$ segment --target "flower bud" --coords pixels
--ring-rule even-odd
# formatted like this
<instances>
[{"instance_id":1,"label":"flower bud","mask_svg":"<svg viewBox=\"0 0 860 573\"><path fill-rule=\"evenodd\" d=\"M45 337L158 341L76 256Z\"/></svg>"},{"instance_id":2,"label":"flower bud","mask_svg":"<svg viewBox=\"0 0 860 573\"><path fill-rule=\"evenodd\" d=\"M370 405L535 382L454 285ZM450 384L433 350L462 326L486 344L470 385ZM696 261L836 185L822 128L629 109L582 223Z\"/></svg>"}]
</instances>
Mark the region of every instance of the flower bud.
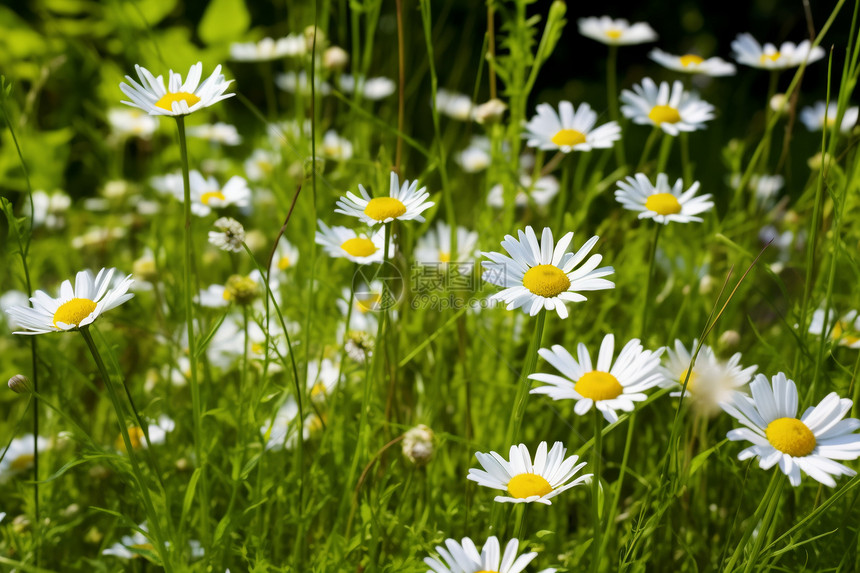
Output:
<instances>
[{"instance_id":1,"label":"flower bud","mask_svg":"<svg viewBox=\"0 0 860 573\"><path fill-rule=\"evenodd\" d=\"M334 71L342 71L347 65L349 61L349 54L344 49L337 46L331 46L323 53L323 66L327 69Z\"/></svg>"},{"instance_id":2,"label":"flower bud","mask_svg":"<svg viewBox=\"0 0 860 573\"><path fill-rule=\"evenodd\" d=\"M233 275L229 277L225 286L224 298L242 305L247 305L257 298L260 290L258 283L249 277L240 275Z\"/></svg>"},{"instance_id":3,"label":"flower bud","mask_svg":"<svg viewBox=\"0 0 860 573\"><path fill-rule=\"evenodd\" d=\"M21 374L16 374L9 379L8 386L13 392L20 394L30 394L33 390L30 380L25 376Z\"/></svg>"},{"instance_id":4,"label":"flower bud","mask_svg":"<svg viewBox=\"0 0 860 573\"><path fill-rule=\"evenodd\" d=\"M497 98L495 98L475 107L473 111L473 117L476 122L480 124L493 124L500 121L508 107L504 102Z\"/></svg>"},{"instance_id":5,"label":"flower bud","mask_svg":"<svg viewBox=\"0 0 860 573\"><path fill-rule=\"evenodd\" d=\"M423 424L420 424L405 433L402 446L403 455L408 458L411 462L417 466L422 466L427 464L433 456L434 450L434 433L429 427Z\"/></svg>"}]
</instances>

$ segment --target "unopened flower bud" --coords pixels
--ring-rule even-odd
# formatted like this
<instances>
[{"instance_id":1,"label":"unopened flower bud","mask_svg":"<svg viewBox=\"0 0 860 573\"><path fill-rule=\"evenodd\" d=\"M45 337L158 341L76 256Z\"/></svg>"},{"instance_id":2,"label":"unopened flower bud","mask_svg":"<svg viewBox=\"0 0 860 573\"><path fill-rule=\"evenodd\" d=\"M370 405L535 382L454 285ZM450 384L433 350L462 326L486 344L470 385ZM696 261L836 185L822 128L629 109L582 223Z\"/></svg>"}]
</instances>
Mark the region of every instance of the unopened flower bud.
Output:
<instances>
[{"instance_id":1,"label":"unopened flower bud","mask_svg":"<svg viewBox=\"0 0 860 573\"><path fill-rule=\"evenodd\" d=\"M421 424L405 432L402 447L403 454L413 463L418 466L426 465L432 457L434 452L434 433L428 426Z\"/></svg>"},{"instance_id":2,"label":"unopened flower bud","mask_svg":"<svg viewBox=\"0 0 860 573\"><path fill-rule=\"evenodd\" d=\"M247 305L257 298L260 290L258 283L249 277L240 275L233 275L228 278L225 286L224 297L227 300L233 301L241 305Z\"/></svg>"},{"instance_id":3,"label":"unopened flower bud","mask_svg":"<svg viewBox=\"0 0 860 573\"><path fill-rule=\"evenodd\" d=\"M158 274L155 259L150 255L144 255L144 256L134 261L132 267L132 272L135 277L148 282L153 282L158 278Z\"/></svg>"},{"instance_id":4,"label":"unopened flower bud","mask_svg":"<svg viewBox=\"0 0 860 573\"><path fill-rule=\"evenodd\" d=\"M740 335L737 331L733 330L727 330L719 337L718 342L719 346L724 349L729 350L733 349L737 347L740 341Z\"/></svg>"},{"instance_id":5,"label":"unopened flower bud","mask_svg":"<svg viewBox=\"0 0 860 573\"><path fill-rule=\"evenodd\" d=\"M314 49L314 43L316 43L316 49L318 50L325 45L327 39L325 33L319 28L315 26L309 26L305 28L304 33L307 49L309 52Z\"/></svg>"},{"instance_id":6,"label":"unopened flower bud","mask_svg":"<svg viewBox=\"0 0 860 573\"><path fill-rule=\"evenodd\" d=\"M494 124L501 120L508 107L504 102L497 98L495 98L475 107L473 113L473 117L476 122L480 124Z\"/></svg>"},{"instance_id":7,"label":"unopened flower bud","mask_svg":"<svg viewBox=\"0 0 860 573\"><path fill-rule=\"evenodd\" d=\"M771 97L769 103L770 107L774 112L778 113L786 111L788 104L786 94L782 93L777 93Z\"/></svg>"},{"instance_id":8,"label":"unopened flower bud","mask_svg":"<svg viewBox=\"0 0 860 573\"><path fill-rule=\"evenodd\" d=\"M342 71L347 65L349 61L349 54L344 49L337 46L331 46L323 53L323 66L327 69L334 71Z\"/></svg>"},{"instance_id":9,"label":"unopened flower bud","mask_svg":"<svg viewBox=\"0 0 860 573\"><path fill-rule=\"evenodd\" d=\"M21 374L16 374L9 379L8 386L13 392L20 394L30 394L33 389L30 380L25 376Z\"/></svg>"}]
</instances>

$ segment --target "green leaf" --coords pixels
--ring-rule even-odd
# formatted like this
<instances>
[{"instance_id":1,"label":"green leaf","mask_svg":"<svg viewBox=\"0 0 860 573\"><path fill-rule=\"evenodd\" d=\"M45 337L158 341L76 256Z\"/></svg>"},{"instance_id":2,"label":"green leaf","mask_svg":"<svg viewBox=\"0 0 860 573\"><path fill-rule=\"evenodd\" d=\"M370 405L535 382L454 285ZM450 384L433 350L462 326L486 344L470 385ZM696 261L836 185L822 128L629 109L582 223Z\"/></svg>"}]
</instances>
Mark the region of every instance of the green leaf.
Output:
<instances>
[{"instance_id":1,"label":"green leaf","mask_svg":"<svg viewBox=\"0 0 860 573\"><path fill-rule=\"evenodd\" d=\"M239 39L248 29L250 24L250 16L243 0L211 0L199 24L198 33L202 41L207 44L225 43Z\"/></svg>"}]
</instances>

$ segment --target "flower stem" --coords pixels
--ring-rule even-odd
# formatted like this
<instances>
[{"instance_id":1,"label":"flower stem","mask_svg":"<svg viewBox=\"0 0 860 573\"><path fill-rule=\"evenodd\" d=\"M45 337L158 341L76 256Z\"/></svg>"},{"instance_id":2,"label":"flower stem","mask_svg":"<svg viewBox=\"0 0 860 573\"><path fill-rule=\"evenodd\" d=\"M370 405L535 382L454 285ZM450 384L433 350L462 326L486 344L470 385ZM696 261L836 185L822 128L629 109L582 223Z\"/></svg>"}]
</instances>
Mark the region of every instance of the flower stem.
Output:
<instances>
[{"instance_id":1,"label":"flower stem","mask_svg":"<svg viewBox=\"0 0 860 573\"><path fill-rule=\"evenodd\" d=\"M531 384L528 376L534 371L538 356L537 352L540 347L547 312L544 307L538 314L532 339L528 349L520 376L518 392L507 430L505 444L509 446L515 444L518 436Z\"/></svg>"},{"instance_id":2,"label":"flower stem","mask_svg":"<svg viewBox=\"0 0 860 573\"><path fill-rule=\"evenodd\" d=\"M607 92L608 98L610 119L614 121L619 121L619 108L617 88L617 58L618 48L614 45L610 45L607 61ZM615 151L617 163L619 167L627 165L626 163L623 140L618 142L613 146Z\"/></svg>"},{"instance_id":3,"label":"flower stem","mask_svg":"<svg viewBox=\"0 0 860 573\"><path fill-rule=\"evenodd\" d=\"M756 525L761 520L762 516L768 508L771 500L777 493L781 486L780 473L779 469L774 469L772 478L767 490L749 523L731 558L727 564L722 570L727 573L734 571L736 565L752 535ZM769 524L762 522L762 526L759 532L759 538L766 537L766 529ZM756 544L761 546L757 538ZM751 561L753 561L755 556L751 556ZM768 513L772 518L772 513Z\"/></svg>"},{"instance_id":4,"label":"flower stem","mask_svg":"<svg viewBox=\"0 0 860 573\"><path fill-rule=\"evenodd\" d=\"M115 411L126 451L129 457L136 482L140 491L148 518L148 522L155 537L157 551L162 561L165 571L169 573L173 570L159 521L159 515L156 511L151 498L149 490L144 480L128 431L125 421L125 417L120 400L106 367L89 331L89 325L79 329L97 366Z\"/></svg>"},{"instance_id":5,"label":"flower stem","mask_svg":"<svg viewBox=\"0 0 860 573\"><path fill-rule=\"evenodd\" d=\"M602 415L595 405L593 409L594 433L594 440L592 456L593 473L592 482L592 510L594 533L592 542L593 554L591 569L592 573L598 572L601 558L601 527L599 501L600 487L599 483L600 479L600 475L602 451L602 430L601 419Z\"/></svg>"},{"instance_id":6,"label":"flower stem","mask_svg":"<svg viewBox=\"0 0 860 573\"><path fill-rule=\"evenodd\" d=\"M203 544L208 555L210 548L209 521L209 500L208 481L205 470L206 462L202 445L203 434L201 421L202 415L202 408L198 375L197 349L195 344L192 287L192 226L189 169L185 129L184 116L176 116L181 156L184 194L185 233L184 266L183 280L184 284L184 298L190 365L190 386L192 401L192 410L195 456L201 470L200 482L201 500L201 521Z\"/></svg>"},{"instance_id":7,"label":"flower stem","mask_svg":"<svg viewBox=\"0 0 860 573\"><path fill-rule=\"evenodd\" d=\"M644 339L646 334L649 311L650 309L652 285L656 268L655 262L656 256L656 252L660 234L663 225L655 222L655 229L650 251L649 262L649 267L641 314L640 329L640 340Z\"/></svg>"},{"instance_id":8,"label":"flower stem","mask_svg":"<svg viewBox=\"0 0 860 573\"><path fill-rule=\"evenodd\" d=\"M660 128L654 127L649 135L643 148L643 151L637 164L636 171L641 171L648 160L652 148L658 136L661 132Z\"/></svg>"}]
</instances>

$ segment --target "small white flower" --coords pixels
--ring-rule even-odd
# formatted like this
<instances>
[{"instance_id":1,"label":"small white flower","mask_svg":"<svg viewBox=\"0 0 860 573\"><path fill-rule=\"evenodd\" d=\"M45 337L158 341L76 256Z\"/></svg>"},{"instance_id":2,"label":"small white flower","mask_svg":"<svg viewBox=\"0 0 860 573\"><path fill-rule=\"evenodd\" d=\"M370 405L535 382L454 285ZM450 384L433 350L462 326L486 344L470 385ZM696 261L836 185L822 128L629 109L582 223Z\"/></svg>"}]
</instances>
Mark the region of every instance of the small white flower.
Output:
<instances>
[{"instance_id":1,"label":"small white flower","mask_svg":"<svg viewBox=\"0 0 860 573\"><path fill-rule=\"evenodd\" d=\"M274 264L280 271L284 271L296 265L299 259L299 250L289 242L285 237L281 237L275 252L275 255L273 260Z\"/></svg>"},{"instance_id":2,"label":"small white flower","mask_svg":"<svg viewBox=\"0 0 860 573\"><path fill-rule=\"evenodd\" d=\"M778 70L800 66L804 61L808 64L824 58L825 50L819 46L812 48L810 40L805 40L796 45L790 42L784 42L777 51L776 45L767 43L763 46L748 33L742 33L732 42L731 46L734 51L733 57L740 63L749 66L763 69Z\"/></svg>"},{"instance_id":3,"label":"small white flower","mask_svg":"<svg viewBox=\"0 0 860 573\"><path fill-rule=\"evenodd\" d=\"M521 187L517 188L515 196L515 207L524 208L531 203L540 208L547 206L558 193L560 189L560 182L553 176L549 175L541 177L533 183L531 174L522 174L520 178ZM496 184L490 190L487 197L487 205L499 209L504 208L505 192L503 184Z\"/></svg>"},{"instance_id":4,"label":"small white flower","mask_svg":"<svg viewBox=\"0 0 860 573\"><path fill-rule=\"evenodd\" d=\"M441 88L437 90L436 101L436 108L439 113L460 121L468 121L472 118L473 106L471 98L464 94Z\"/></svg>"},{"instance_id":5,"label":"small white flower","mask_svg":"<svg viewBox=\"0 0 860 573\"><path fill-rule=\"evenodd\" d=\"M272 176L276 166L280 163L281 159L280 155L274 152L263 149L255 149L249 158L244 162L244 171L250 181L260 181Z\"/></svg>"},{"instance_id":6,"label":"small white flower","mask_svg":"<svg viewBox=\"0 0 860 573\"><path fill-rule=\"evenodd\" d=\"M694 54L687 54L679 56L673 55L656 48L655 48L648 54L651 59L668 69L684 73L693 74L701 74L714 77L721 76L729 76L736 74L736 69L734 65L718 57L704 58Z\"/></svg>"},{"instance_id":7,"label":"small white flower","mask_svg":"<svg viewBox=\"0 0 860 573\"><path fill-rule=\"evenodd\" d=\"M196 301L197 303L206 308L223 308L230 305L229 297L225 297L226 290L224 285L217 284L213 284L208 287L200 291Z\"/></svg>"},{"instance_id":8,"label":"small white flower","mask_svg":"<svg viewBox=\"0 0 860 573\"><path fill-rule=\"evenodd\" d=\"M57 229L63 227L65 223L64 213L70 208L72 200L63 190L56 190L52 193L48 193L42 190L37 190L32 193L33 219L32 219L34 227L44 226L49 229ZM28 196L24 206L23 212L29 215L30 211L29 198Z\"/></svg>"},{"instance_id":9,"label":"small white flower","mask_svg":"<svg viewBox=\"0 0 860 573\"><path fill-rule=\"evenodd\" d=\"M221 217L215 221L213 225L218 231L209 231L208 236L208 242L222 250L230 252L241 252L244 250L243 245L245 238L245 234L244 227L237 220L227 217Z\"/></svg>"},{"instance_id":10,"label":"small white flower","mask_svg":"<svg viewBox=\"0 0 860 573\"><path fill-rule=\"evenodd\" d=\"M818 101L811 107L804 107L800 113L800 119L809 131L820 131L825 128L830 129L835 123L837 119L837 106L835 102L830 102L829 106L823 101ZM843 114L842 122L839 129L841 133L847 133L851 131L856 124L860 113L860 108L856 107L848 107Z\"/></svg>"},{"instance_id":11,"label":"small white flower","mask_svg":"<svg viewBox=\"0 0 860 573\"><path fill-rule=\"evenodd\" d=\"M414 252L416 262L426 265L446 264L450 262L469 262L473 256L478 243L478 233L459 226L456 231L457 253L451 253L451 227L443 221L439 221L434 229L430 229L427 233L418 239Z\"/></svg>"},{"instance_id":12,"label":"small white flower","mask_svg":"<svg viewBox=\"0 0 860 573\"><path fill-rule=\"evenodd\" d=\"M470 469L467 478L482 486L509 492L510 496L496 496L493 501L515 503L529 503L536 502L551 506L551 499L564 491L589 480L593 474L585 474L572 481L568 482L586 463L577 464L578 456L565 457L567 451L561 442L555 442L551 450L547 451L547 442L543 441L538 446L533 463L527 447L523 444L511 446L508 461L494 451L489 453L476 452L476 457L484 470Z\"/></svg>"},{"instance_id":13,"label":"small white flower","mask_svg":"<svg viewBox=\"0 0 860 573\"><path fill-rule=\"evenodd\" d=\"M206 140L215 143L231 146L235 146L240 144L242 139L238 132L237 128L233 125L221 122L213 124L206 124L189 127L187 131L189 136Z\"/></svg>"},{"instance_id":14,"label":"small white flower","mask_svg":"<svg viewBox=\"0 0 860 573\"><path fill-rule=\"evenodd\" d=\"M491 155L491 141L486 136L472 136L468 147L454 154L454 160L466 173L476 173L484 170L490 166L492 158Z\"/></svg>"},{"instance_id":15,"label":"small white flower","mask_svg":"<svg viewBox=\"0 0 860 573\"><path fill-rule=\"evenodd\" d=\"M333 130L328 130L325 134L322 143L322 149L323 155L327 158L343 161L351 159L353 155L353 145L348 139L341 137Z\"/></svg>"},{"instance_id":16,"label":"small white flower","mask_svg":"<svg viewBox=\"0 0 860 573\"><path fill-rule=\"evenodd\" d=\"M356 89L360 89L364 98L372 101L381 100L393 94L397 88L395 82L388 78L382 77L378 77L366 79L362 76L354 77L349 74L341 74L338 78L338 87L345 93L353 93Z\"/></svg>"},{"instance_id":17,"label":"small white flower","mask_svg":"<svg viewBox=\"0 0 860 573\"><path fill-rule=\"evenodd\" d=\"M145 140L149 140L158 127L158 119L137 109L114 108L108 111L108 120L115 135L121 138L132 137L138 137Z\"/></svg>"},{"instance_id":18,"label":"small white flower","mask_svg":"<svg viewBox=\"0 0 860 573\"><path fill-rule=\"evenodd\" d=\"M845 346L852 349L860 349L860 315L857 310L850 310L839 318L832 327L830 334L831 340L842 346ZM825 317L825 313L824 309L816 309L814 313L808 330L809 333L821 336L824 330ZM832 308L829 315L829 322L833 321L836 314Z\"/></svg>"},{"instance_id":19,"label":"small white flower","mask_svg":"<svg viewBox=\"0 0 860 573\"><path fill-rule=\"evenodd\" d=\"M191 209L196 216L208 216L214 208L220 209L232 205L242 208L250 205L251 193L246 180L239 176L232 176L222 187L214 177L205 178L199 171L191 170L189 177L190 181Z\"/></svg>"},{"instance_id":20,"label":"small white flower","mask_svg":"<svg viewBox=\"0 0 860 573\"><path fill-rule=\"evenodd\" d=\"M220 73L221 65L217 66L211 75L201 83L202 63L199 62L191 67L184 83L180 74L169 71L169 81L166 88L162 76L156 77L146 69L136 64L135 68L141 83L136 82L129 76L124 76L130 84L120 83L120 90L133 101L122 101L121 103L138 108L152 115L162 115L179 116L189 114L235 95L234 93L224 93L232 81L227 79Z\"/></svg>"},{"instance_id":21,"label":"small white flower","mask_svg":"<svg viewBox=\"0 0 860 573\"><path fill-rule=\"evenodd\" d=\"M28 434L18 438L12 439L0 463L0 484L6 484L12 478L31 469L34 462L34 439L33 434ZM36 449L41 453L49 447L49 443L47 439L40 437L36 441ZM0 453L4 453L2 447L0 447Z\"/></svg>"},{"instance_id":22,"label":"small white flower","mask_svg":"<svg viewBox=\"0 0 860 573\"><path fill-rule=\"evenodd\" d=\"M311 93L311 86L306 71L303 70L297 73L292 71L276 75L275 82L278 87L284 91L290 93L298 93L308 97ZM330 94L331 90L331 85L319 78L317 78L314 85L314 89L317 94L326 95Z\"/></svg>"},{"instance_id":23,"label":"small white flower","mask_svg":"<svg viewBox=\"0 0 860 573\"><path fill-rule=\"evenodd\" d=\"M620 99L623 104L621 111L623 115L637 124L658 126L668 135L677 136L679 132L688 132L704 129L704 123L714 118L714 106L700 99L696 93L684 91L683 82L675 81L671 86L666 82L661 82L659 88L651 78L644 78L640 85L633 85L633 91L623 90Z\"/></svg>"},{"instance_id":24,"label":"small white flower","mask_svg":"<svg viewBox=\"0 0 860 573\"><path fill-rule=\"evenodd\" d=\"M322 220L318 220L319 229L316 234L315 242L323 247L329 256L336 258L344 258L359 264L365 264L378 263L384 261L384 230L379 228L368 237L361 235L354 230L346 227L340 226L329 227ZM393 257L394 251L393 241L389 246L389 258Z\"/></svg>"},{"instance_id":25,"label":"small white flower","mask_svg":"<svg viewBox=\"0 0 860 573\"><path fill-rule=\"evenodd\" d=\"M508 541L502 554L498 539L493 535L486 541L480 553L471 538L465 537L459 542L450 538L445 540L445 547L437 546L436 551L441 558L427 557L423 560L431 570L426 573L521 573L537 556L536 552L526 553L518 556L519 541L515 538ZM540 571L539 573L555 573L556 569L551 568Z\"/></svg>"},{"instance_id":26,"label":"small white flower","mask_svg":"<svg viewBox=\"0 0 860 573\"><path fill-rule=\"evenodd\" d=\"M642 22L631 24L625 19L613 19L608 16L596 17L579 18L578 23L579 34L608 45L625 45L640 44L654 41L658 38L656 33L649 24Z\"/></svg>"},{"instance_id":27,"label":"small white flower","mask_svg":"<svg viewBox=\"0 0 860 573\"><path fill-rule=\"evenodd\" d=\"M390 176L389 196L372 198L362 185L358 185L361 197L349 192L337 201L335 212L354 217L370 225L374 225L391 222L395 219L404 220L415 220L423 223L424 219L421 213L436 204L427 200L430 194L426 191L426 187L418 188L418 180L409 181L405 179L401 186L397 173L391 171Z\"/></svg>"},{"instance_id":28,"label":"small white flower","mask_svg":"<svg viewBox=\"0 0 860 573\"><path fill-rule=\"evenodd\" d=\"M671 188L666 173L657 174L656 185L652 184L646 175L638 172L634 177L628 176L622 181L617 182L619 188L615 192L616 200L626 209L640 212L638 219L653 219L656 223L666 224L673 222L686 223L703 221L697 215L714 207L710 194L696 196L700 183L695 181L685 192L683 188L683 179L679 178Z\"/></svg>"},{"instance_id":29,"label":"small white flower","mask_svg":"<svg viewBox=\"0 0 860 573\"><path fill-rule=\"evenodd\" d=\"M564 153L572 151L581 151L586 152L595 149L611 148L614 142L621 138L621 128L616 122L610 121L596 128L597 115L587 103L581 103L577 111L570 101L562 101L559 105L559 113L549 104L538 104L537 113L525 126L528 146L544 150L558 150Z\"/></svg>"},{"instance_id":30,"label":"small white flower","mask_svg":"<svg viewBox=\"0 0 860 573\"><path fill-rule=\"evenodd\" d=\"M231 44L230 49L231 59L237 61L268 61L288 57L303 56L307 51L306 43L303 35L291 34L285 37L275 40L269 37L264 38L258 42L238 43Z\"/></svg>"}]
</instances>

